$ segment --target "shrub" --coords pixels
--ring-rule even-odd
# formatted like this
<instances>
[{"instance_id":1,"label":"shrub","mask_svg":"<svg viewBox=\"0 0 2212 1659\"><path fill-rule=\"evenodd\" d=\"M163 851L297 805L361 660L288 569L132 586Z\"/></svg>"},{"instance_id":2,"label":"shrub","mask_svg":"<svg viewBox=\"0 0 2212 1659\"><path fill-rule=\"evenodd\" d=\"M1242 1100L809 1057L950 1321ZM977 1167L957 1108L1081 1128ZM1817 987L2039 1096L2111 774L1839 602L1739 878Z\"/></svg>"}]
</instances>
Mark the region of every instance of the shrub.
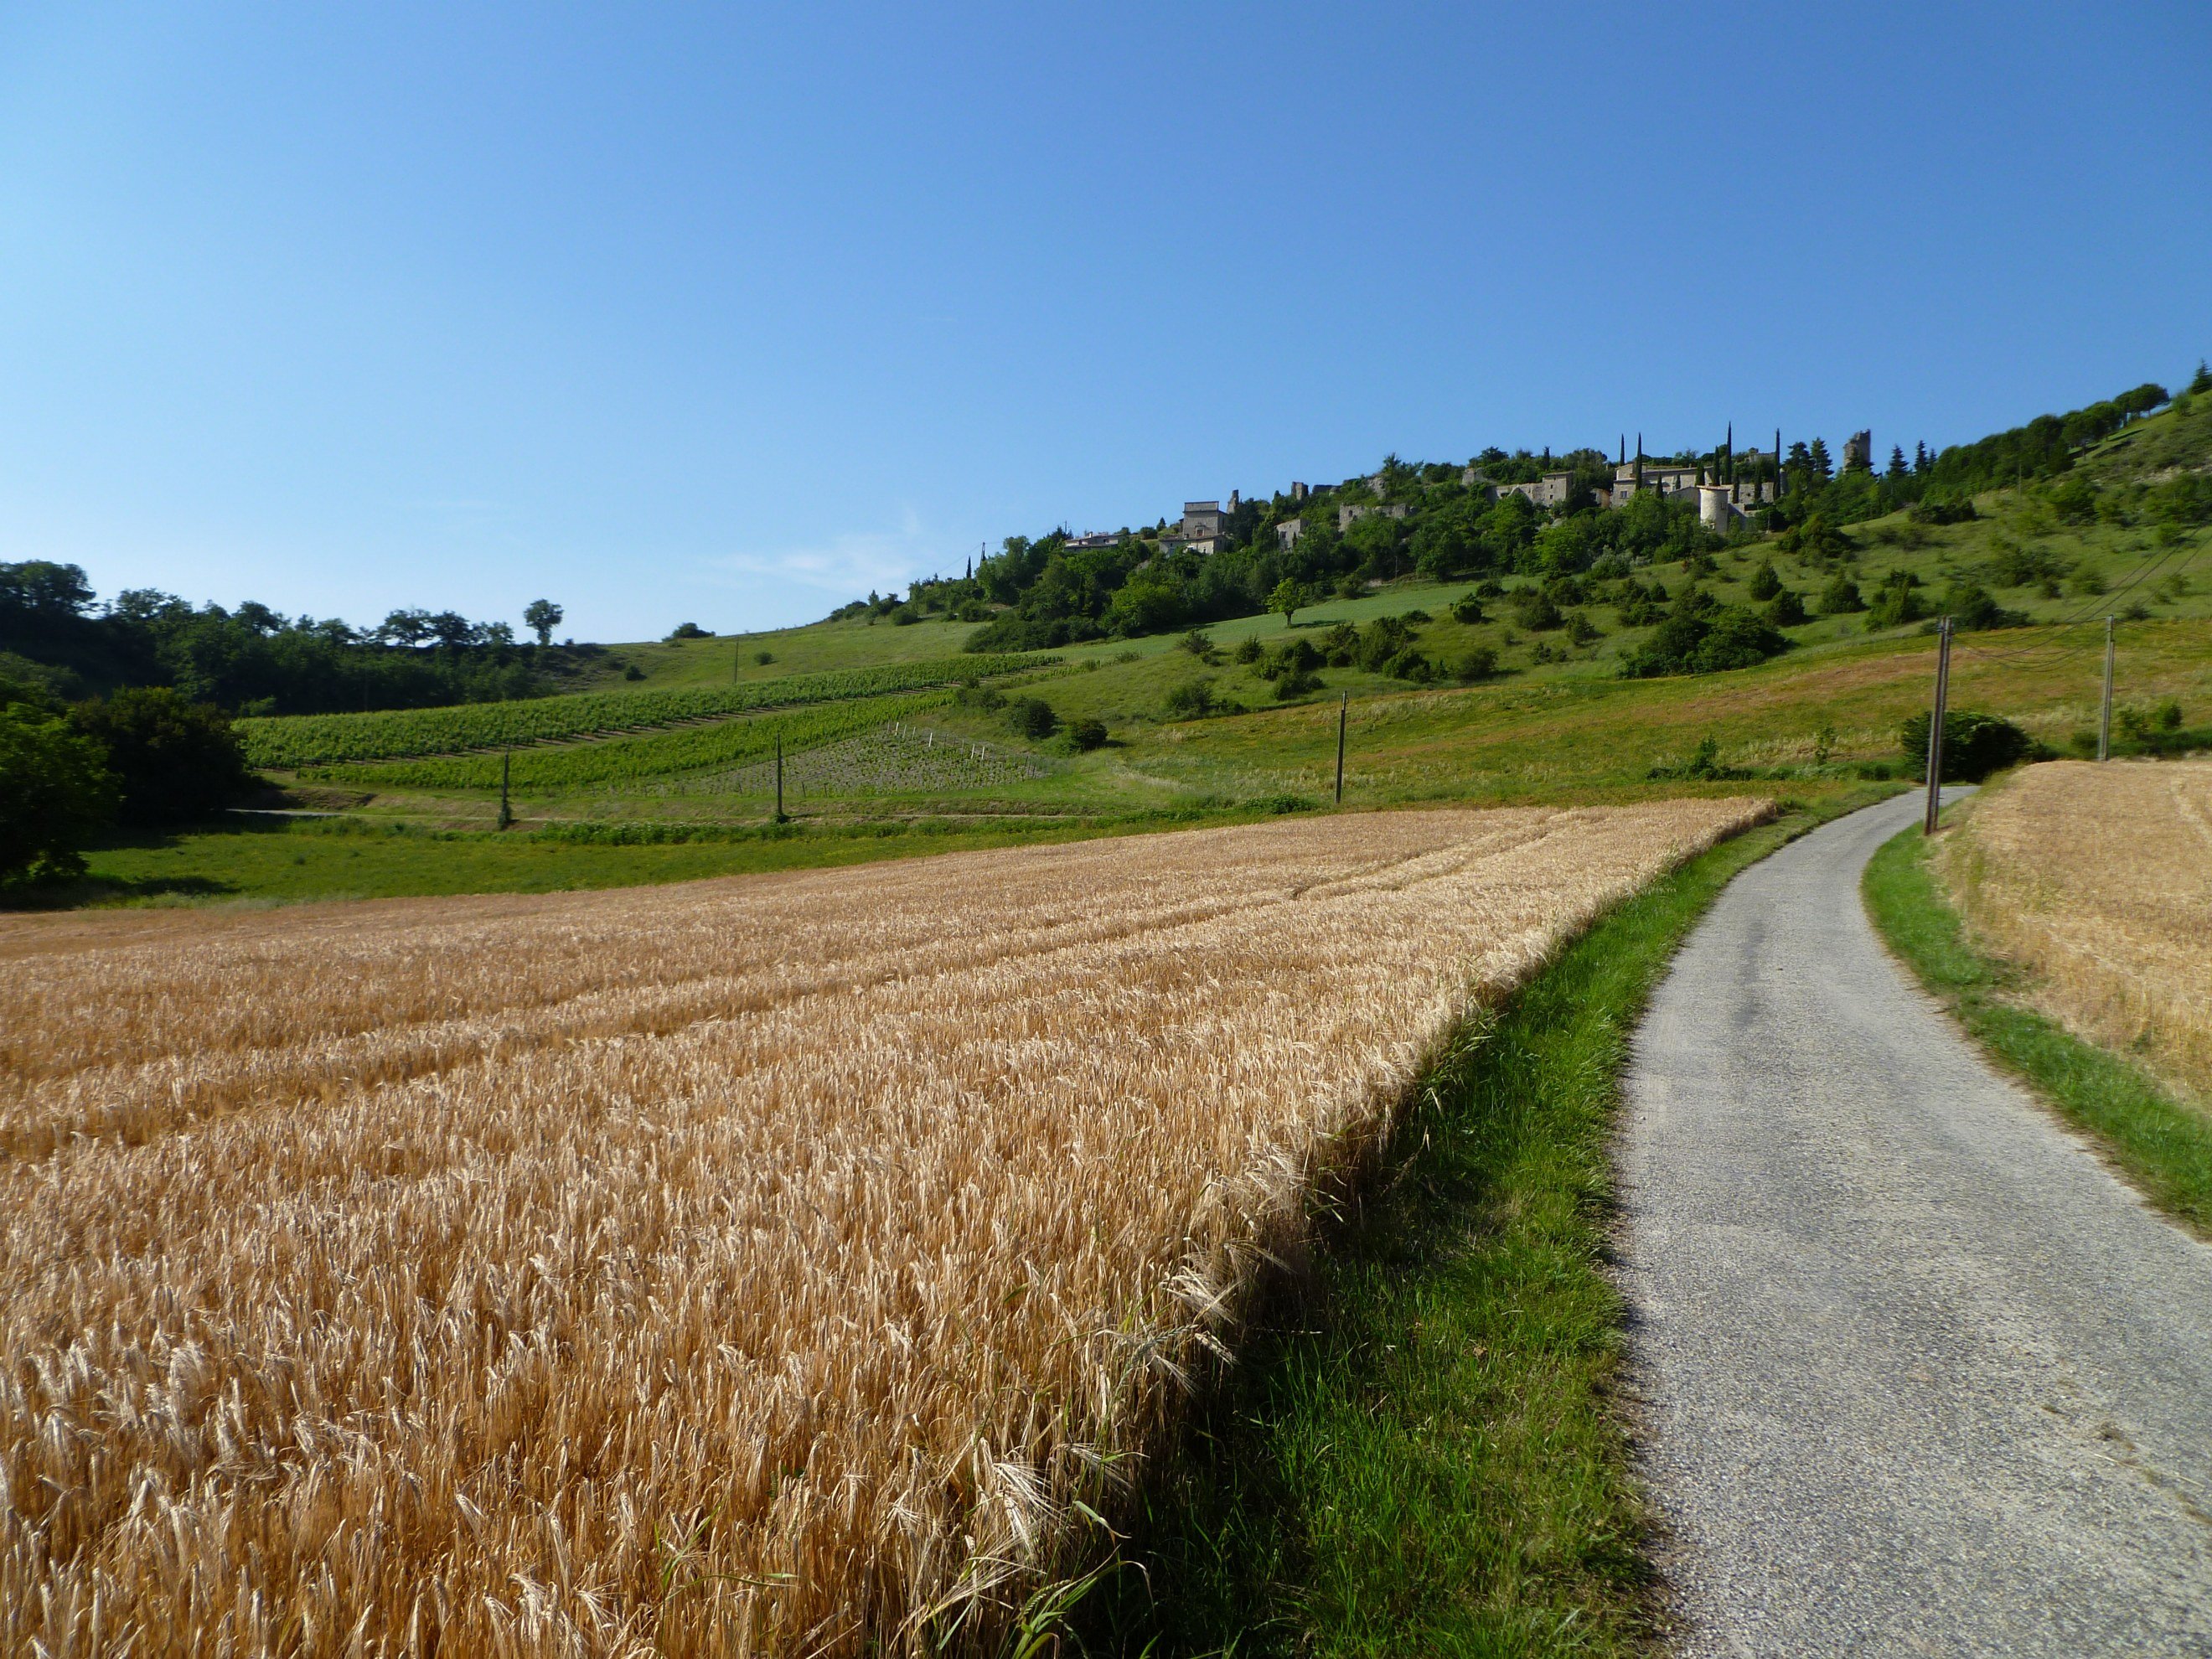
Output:
<instances>
[{"instance_id":1,"label":"shrub","mask_svg":"<svg viewBox=\"0 0 2212 1659\"><path fill-rule=\"evenodd\" d=\"M1369 672L1387 672L1387 664L1407 650L1413 643L1413 630L1398 616L1376 618L1357 633L1356 665Z\"/></svg>"},{"instance_id":2,"label":"shrub","mask_svg":"<svg viewBox=\"0 0 2212 1659\"><path fill-rule=\"evenodd\" d=\"M624 666L622 676L625 681L633 682L641 681L647 678L643 670L635 664L629 664Z\"/></svg>"},{"instance_id":3,"label":"shrub","mask_svg":"<svg viewBox=\"0 0 2212 1659\"><path fill-rule=\"evenodd\" d=\"M1213 661L1216 654L1215 646L1209 634L1200 629L1193 629L1185 633L1178 641L1178 647L1206 662Z\"/></svg>"},{"instance_id":4,"label":"shrub","mask_svg":"<svg viewBox=\"0 0 2212 1659\"><path fill-rule=\"evenodd\" d=\"M1576 611L1568 615L1566 620L1566 630L1569 640L1577 646L1587 646L1603 637L1602 631L1595 625L1583 611Z\"/></svg>"},{"instance_id":5,"label":"shrub","mask_svg":"<svg viewBox=\"0 0 2212 1659\"><path fill-rule=\"evenodd\" d=\"M1969 580L1954 583L1944 597L1943 610L1953 617L1955 628L1965 632L2025 626L2032 620L2026 614L2001 607L1980 584Z\"/></svg>"},{"instance_id":6,"label":"shrub","mask_svg":"<svg viewBox=\"0 0 2212 1659\"><path fill-rule=\"evenodd\" d=\"M687 621L678 625L666 637L669 641L711 638L715 637L711 631L704 629L695 623Z\"/></svg>"},{"instance_id":7,"label":"shrub","mask_svg":"<svg viewBox=\"0 0 2212 1659\"><path fill-rule=\"evenodd\" d=\"M1715 608L1700 591L1687 592L1650 640L1624 659L1620 672L1625 678L1650 678L1685 673L1714 672L1752 665L1788 648L1789 642L1766 619L1737 607ZM1707 601L1702 608L1692 602L1700 598Z\"/></svg>"},{"instance_id":8,"label":"shrub","mask_svg":"<svg viewBox=\"0 0 2212 1659\"><path fill-rule=\"evenodd\" d=\"M1513 619L1521 627L1531 632L1540 632L1564 626L1565 615L1552 597L1540 589L1523 588L1513 601Z\"/></svg>"},{"instance_id":9,"label":"shrub","mask_svg":"<svg viewBox=\"0 0 2212 1659\"><path fill-rule=\"evenodd\" d=\"M890 619L896 627L911 625L921 620L921 614L911 605L902 605L890 612Z\"/></svg>"},{"instance_id":10,"label":"shrub","mask_svg":"<svg viewBox=\"0 0 2212 1659\"><path fill-rule=\"evenodd\" d=\"M171 688L120 689L111 698L80 704L70 715L71 725L101 746L120 787L119 816L127 822L147 825L176 823L206 815L233 803L255 783L228 714L211 705L193 703Z\"/></svg>"},{"instance_id":11,"label":"shrub","mask_svg":"<svg viewBox=\"0 0 2212 1659\"><path fill-rule=\"evenodd\" d=\"M765 665L772 664L775 660L775 653L763 648L753 653L753 659L757 665Z\"/></svg>"},{"instance_id":12,"label":"shrub","mask_svg":"<svg viewBox=\"0 0 2212 1659\"><path fill-rule=\"evenodd\" d=\"M1917 501L1909 510L1908 516L1912 522L1923 525L1946 526L1974 520L1978 515L1970 498L1951 500L1937 497Z\"/></svg>"},{"instance_id":13,"label":"shrub","mask_svg":"<svg viewBox=\"0 0 2212 1659\"><path fill-rule=\"evenodd\" d=\"M1164 708L1171 719L1197 719L1212 714L1218 706L1211 678L1200 678L1182 683L1170 689L1164 697Z\"/></svg>"},{"instance_id":14,"label":"shrub","mask_svg":"<svg viewBox=\"0 0 2212 1659\"><path fill-rule=\"evenodd\" d=\"M1279 701L1288 702L1304 696L1319 688L1322 684L1318 677L1307 671L1294 669L1279 676L1275 684L1275 696Z\"/></svg>"},{"instance_id":15,"label":"shrub","mask_svg":"<svg viewBox=\"0 0 2212 1659\"><path fill-rule=\"evenodd\" d=\"M1762 602L1774 599L1782 590L1781 580L1770 562L1762 562L1749 580L1747 590L1749 599Z\"/></svg>"},{"instance_id":16,"label":"shrub","mask_svg":"<svg viewBox=\"0 0 2212 1659\"><path fill-rule=\"evenodd\" d=\"M1454 670L1454 677L1463 683L1471 684L1492 677L1497 672L1498 653L1493 648L1485 646L1473 648L1460 659Z\"/></svg>"},{"instance_id":17,"label":"shrub","mask_svg":"<svg viewBox=\"0 0 2212 1659\"><path fill-rule=\"evenodd\" d=\"M1069 740L1077 750L1086 752L1103 747L1109 739L1108 730L1103 722L1096 719L1082 719L1072 722L1068 728Z\"/></svg>"},{"instance_id":18,"label":"shrub","mask_svg":"<svg viewBox=\"0 0 2212 1659\"><path fill-rule=\"evenodd\" d=\"M1886 629L1920 619L1929 614L1925 602L1918 591L1918 579L1904 571L1892 571L1868 607L1869 626L1874 629Z\"/></svg>"},{"instance_id":19,"label":"shrub","mask_svg":"<svg viewBox=\"0 0 2212 1659\"><path fill-rule=\"evenodd\" d=\"M1396 654L1383 666L1382 672L1392 678L1416 682L1425 682L1434 678L1434 671L1425 656L1409 646Z\"/></svg>"},{"instance_id":20,"label":"shrub","mask_svg":"<svg viewBox=\"0 0 2212 1659\"><path fill-rule=\"evenodd\" d=\"M1867 607L1857 584L1840 570L1822 588L1818 599L1819 609L1826 615L1848 614L1864 611Z\"/></svg>"},{"instance_id":21,"label":"shrub","mask_svg":"<svg viewBox=\"0 0 2212 1659\"><path fill-rule=\"evenodd\" d=\"M1765 612L1766 621L1776 629L1782 629L1802 625L1808 621L1808 614L1801 596L1792 590L1783 588L1773 598Z\"/></svg>"},{"instance_id":22,"label":"shrub","mask_svg":"<svg viewBox=\"0 0 2212 1659\"><path fill-rule=\"evenodd\" d=\"M1480 598L1470 592L1455 601L1450 607L1450 615L1455 621L1466 625L1479 624L1487 620Z\"/></svg>"},{"instance_id":23,"label":"shrub","mask_svg":"<svg viewBox=\"0 0 2212 1659\"><path fill-rule=\"evenodd\" d=\"M2001 717L1975 712L1954 710L1945 713L1942 780L1948 781L1980 781L1991 774L2027 758L2034 745L2024 730ZM1913 775L1923 779L1931 717L1924 709L1911 715L1899 728L1899 746Z\"/></svg>"},{"instance_id":24,"label":"shrub","mask_svg":"<svg viewBox=\"0 0 2212 1659\"><path fill-rule=\"evenodd\" d=\"M1036 696L1024 696L1012 700L1006 707L1006 717L1013 730L1022 737L1034 740L1049 738L1059 728L1060 720L1048 703Z\"/></svg>"},{"instance_id":25,"label":"shrub","mask_svg":"<svg viewBox=\"0 0 2212 1659\"><path fill-rule=\"evenodd\" d=\"M1238 643L1231 654L1232 660L1240 665L1249 665L1258 663L1265 654L1264 648L1256 637L1248 636Z\"/></svg>"}]
</instances>

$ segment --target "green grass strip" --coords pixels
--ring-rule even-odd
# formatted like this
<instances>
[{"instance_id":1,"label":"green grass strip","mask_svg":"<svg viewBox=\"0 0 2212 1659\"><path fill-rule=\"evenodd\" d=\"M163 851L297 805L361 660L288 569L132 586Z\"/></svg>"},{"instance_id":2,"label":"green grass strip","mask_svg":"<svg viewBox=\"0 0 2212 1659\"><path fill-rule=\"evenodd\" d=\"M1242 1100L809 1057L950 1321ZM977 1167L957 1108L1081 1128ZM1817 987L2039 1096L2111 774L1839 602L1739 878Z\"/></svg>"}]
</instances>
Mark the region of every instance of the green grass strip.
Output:
<instances>
[{"instance_id":1,"label":"green grass strip","mask_svg":"<svg viewBox=\"0 0 2212 1659\"><path fill-rule=\"evenodd\" d=\"M2054 1022L2013 1000L2023 981L2020 970L1982 953L1971 942L1927 866L1925 843L1915 830L1887 842L1870 861L1862 885L1868 908L1881 935L1995 1061L2034 1086L2069 1121L2090 1135L2151 1202L2203 1232L2212 1233L2212 1121L2174 1099L2150 1077L2120 1056L2075 1038Z\"/></svg>"},{"instance_id":2,"label":"green grass strip","mask_svg":"<svg viewBox=\"0 0 2212 1659\"><path fill-rule=\"evenodd\" d=\"M1079 1609L1074 1633L1088 1652L1263 1655L1600 1655L1642 1651L1652 1633L1645 1513L1631 1476L1625 1431L1609 1393L1621 1360L1623 1305L1605 1267L1614 1206L1608 1149L1628 1042L1650 992L1686 933L1731 877L1815 821L1798 812L1710 850L1618 907L1496 1013L1471 1024L1419 1092L1376 1184L1246 1346L1180 1449L1153 1471L1125 1569Z\"/></svg>"}]
</instances>

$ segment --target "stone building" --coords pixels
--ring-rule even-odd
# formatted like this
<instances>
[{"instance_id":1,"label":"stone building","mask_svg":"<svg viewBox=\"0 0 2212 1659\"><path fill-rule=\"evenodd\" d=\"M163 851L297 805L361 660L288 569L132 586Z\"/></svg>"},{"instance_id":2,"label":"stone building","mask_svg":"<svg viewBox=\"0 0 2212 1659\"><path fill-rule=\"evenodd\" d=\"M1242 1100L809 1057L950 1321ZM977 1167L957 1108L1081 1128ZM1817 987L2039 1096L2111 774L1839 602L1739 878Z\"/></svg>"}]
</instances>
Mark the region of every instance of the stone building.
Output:
<instances>
[{"instance_id":1,"label":"stone building","mask_svg":"<svg viewBox=\"0 0 2212 1659\"><path fill-rule=\"evenodd\" d=\"M1279 548L1286 550L1293 547L1304 532L1304 527L1302 517L1282 521L1274 527Z\"/></svg>"},{"instance_id":2,"label":"stone building","mask_svg":"<svg viewBox=\"0 0 2212 1659\"><path fill-rule=\"evenodd\" d=\"M1339 533L1349 529L1352 524L1363 518L1377 514L1394 519L1405 519L1408 509L1405 504L1374 505L1359 504L1341 506L1338 509L1337 516Z\"/></svg>"},{"instance_id":3,"label":"stone building","mask_svg":"<svg viewBox=\"0 0 2212 1659\"><path fill-rule=\"evenodd\" d=\"M1187 549L1208 556L1227 544L1227 514L1218 501L1185 501L1182 518L1160 538L1164 550L1173 551ZM1230 513L1237 506L1237 497L1231 494Z\"/></svg>"},{"instance_id":4,"label":"stone building","mask_svg":"<svg viewBox=\"0 0 2212 1659\"><path fill-rule=\"evenodd\" d=\"M1874 465L1874 453L1870 429L1863 429L1846 440L1844 449L1843 467L1845 471L1872 469Z\"/></svg>"}]
</instances>

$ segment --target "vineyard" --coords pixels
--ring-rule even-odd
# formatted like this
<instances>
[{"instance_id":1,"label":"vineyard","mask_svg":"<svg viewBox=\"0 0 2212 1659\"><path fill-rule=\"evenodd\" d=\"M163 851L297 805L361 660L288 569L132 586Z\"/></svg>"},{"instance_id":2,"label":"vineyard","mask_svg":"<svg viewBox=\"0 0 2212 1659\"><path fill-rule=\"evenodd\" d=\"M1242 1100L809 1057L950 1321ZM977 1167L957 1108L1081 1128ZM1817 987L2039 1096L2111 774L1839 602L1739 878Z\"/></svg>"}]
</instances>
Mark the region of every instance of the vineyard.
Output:
<instances>
[{"instance_id":1,"label":"vineyard","mask_svg":"<svg viewBox=\"0 0 2212 1659\"><path fill-rule=\"evenodd\" d=\"M792 756L787 746L783 782L787 800L814 796L841 799L891 794L949 793L1032 781L1051 775L1051 768L1038 757L913 726L901 720L857 736ZM750 764L714 776L686 779L664 787L667 793L767 796L776 787L773 760Z\"/></svg>"},{"instance_id":2,"label":"vineyard","mask_svg":"<svg viewBox=\"0 0 2212 1659\"><path fill-rule=\"evenodd\" d=\"M814 704L779 714L724 719L629 737L526 748L512 753L510 781L514 789L538 792L628 786L714 769L727 769L771 762L779 741L788 757L857 737L890 721L902 720L950 701L951 692L937 691ZM351 784L377 789L495 789L501 784L502 756L495 751L373 763L301 769L302 778Z\"/></svg>"},{"instance_id":3,"label":"vineyard","mask_svg":"<svg viewBox=\"0 0 2212 1659\"><path fill-rule=\"evenodd\" d=\"M1058 657L1033 654L973 656L788 677L757 683L654 690L584 693L531 700L374 713L246 719L237 722L252 766L291 769L333 763L460 754L469 750L643 731L686 721L805 704L852 700L957 684L1052 665Z\"/></svg>"}]
</instances>

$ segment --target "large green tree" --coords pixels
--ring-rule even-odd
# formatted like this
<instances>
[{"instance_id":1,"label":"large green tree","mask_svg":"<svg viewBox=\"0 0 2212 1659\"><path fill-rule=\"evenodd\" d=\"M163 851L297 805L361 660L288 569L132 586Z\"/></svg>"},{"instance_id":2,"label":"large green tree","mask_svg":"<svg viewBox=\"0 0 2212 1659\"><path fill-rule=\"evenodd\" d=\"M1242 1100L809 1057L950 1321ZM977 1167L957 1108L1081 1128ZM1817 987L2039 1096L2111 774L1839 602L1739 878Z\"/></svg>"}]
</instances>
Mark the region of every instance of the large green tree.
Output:
<instances>
[{"instance_id":1,"label":"large green tree","mask_svg":"<svg viewBox=\"0 0 2212 1659\"><path fill-rule=\"evenodd\" d=\"M0 684L0 884L81 874L84 867L80 848L112 812L118 791L97 742L73 730L67 720L37 701L10 700L21 689Z\"/></svg>"},{"instance_id":2,"label":"large green tree","mask_svg":"<svg viewBox=\"0 0 2212 1659\"><path fill-rule=\"evenodd\" d=\"M119 814L126 822L148 825L179 822L206 815L234 802L254 781L228 714L210 704L195 704L169 687L122 689L108 698L78 705L70 714L72 726L102 746L121 787Z\"/></svg>"}]
</instances>

